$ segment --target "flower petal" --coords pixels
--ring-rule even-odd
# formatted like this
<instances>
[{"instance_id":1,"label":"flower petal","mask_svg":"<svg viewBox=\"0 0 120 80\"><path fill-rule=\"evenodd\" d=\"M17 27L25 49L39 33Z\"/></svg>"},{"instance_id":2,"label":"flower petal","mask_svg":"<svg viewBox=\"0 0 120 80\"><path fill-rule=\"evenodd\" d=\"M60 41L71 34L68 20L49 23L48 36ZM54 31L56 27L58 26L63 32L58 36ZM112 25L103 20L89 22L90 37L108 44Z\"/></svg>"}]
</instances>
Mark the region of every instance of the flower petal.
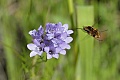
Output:
<instances>
[{"instance_id":1,"label":"flower petal","mask_svg":"<svg viewBox=\"0 0 120 80\"><path fill-rule=\"evenodd\" d=\"M49 53L49 47L45 47L44 50L46 53Z\"/></svg>"},{"instance_id":2,"label":"flower petal","mask_svg":"<svg viewBox=\"0 0 120 80\"><path fill-rule=\"evenodd\" d=\"M35 50L37 46L35 44L31 43L27 45L27 48L30 50Z\"/></svg>"},{"instance_id":3,"label":"flower petal","mask_svg":"<svg viewBox=\"0 0 120 80\"><path fill-rule=\"evenodd\" d=\"M73 39L72 37L68 37L64 40L66 43L70 43Z\"/></svg>"},{"instance_id":4,"label":"flower petal","mask_svg":"<svg viewBox=\"0 0 120 80\"><path fill-rule=\"evenodd\" d=\"M65 50L61 50L60 53L61 54L65 55L66 53L66 51Z\"/></svg>"},{"instance_id":5,"label":"flower petal","mask_svg":"<svg viewBox=\"0 0 120 80\"><path fill-rule=\"evenodd\" d=\"M73 32L73 30L69 30L68 29L67 34L72 34Z\"/></svg>"},{"instance_id":6,"label":"flower petal","mask_svg":"<svg viewBox=\"0 0 120 80\"><path fill-rule=\"evenodd\" d=\"M45 34L47 35L49 40L53 38L54 38L54 34Z\"/></svg>"},{"instance_id":7,"label":"flower petal","mask_svg":"<svg viewBox=\"0 0 120 80\"><path fill-rule=\"evenodd\" d=\"M64 49L70 49L70 47L67 43L63 43L58 45L61 47L59 48Z\"/></svg>"},{"instance_id":8,"label":"flower petal","mask_svg":"<svg viewBox=\"0 0 120 80\"><path fill-rule=\"evenodd\" d=\"M62 49L59 47L56 48L56 53L59 53Z\"/></svg>"},{"instance_id":9,"label":"flower petal","mask_svg":"<svg viewBox=\"0 0 120 80\"><path fill-rule=\"evenodd\" d=\"M51 59L52 58L52 54L51 56L48 52L47 55L47 59Z\"/></svg>"},{"instance_id":10,"label":"flower petal","mask_svg":"<svg viewBox=\"0 0 120 80\"><path fill-rule=\"evenodd\" d=\"M34 39L33 41L34 45L35 43L38 47L40 44L37 39Z\"/></svg>"},{"instance_id":11,"label":"flower petal","mask_svg":"<svg viewBox=\"0 0 120 80\"><path fill-rule=\"evenodd\" d=\"M36 32L35 28L34 30L29 31L29 33L30 35L34 35Z\"/></svg>"},{"instance_id":12,"label":"flower petal","mask_svg":"<svg viewBox=\"0 0 120 80\"><path fill-rule=\"evenodd\" d=\"M66 39L68 34L65 32L61 34L61 38L62 40Z\"/></svg>"},{"instance_id":13,"label":"flower petal","mask_svg":"<svg viewBox=\"0 0 120 80\"><path fill-rule=\"evenodd\" d=\"M64 24L63 26L65 31L69 30L68 29L68 24Z\"/></svg>"},{"instance_id":14,"label":"flower petal","mask_svg":"<svg viewBox=\"0 0 120 80\"><path fill-rule=\"evenodd\" d=\"M53 54L53 57L57 59L59 58L59 54Z\"/></svg>"},{"instance_id":15,"label":"flower petal","mask_svg":"<svg viewBox=\"0 0 120 80\"><path fill-rule=\"evenodd\" d=\"M38 54L39 55L41 56L43 52L44 51L39 51Z\"/></svg>"},{"instance_id":16,"label":"flower petal","mask_svg":"<svg viewBox=\"0 0 120 80\"><path fill-rule=\"evenodd\" d=\"M42 25L39 25L41 26L37 29L40 30L42 29Z\"/></svg>"},{"instance_id":17,"label":"flower petal","mask_svg":"<svg viewBox=\"0 0 120 80\"><path fill-rule=\"evenodd\" d=\"M70 49L71 48L70 45L66 45L66 49Z\"/></svg>"},{"instance_id":18,"label":"flower petal","mask_svg":"<svg viewBox=\"0 0 120 80\"><path fill-rule=\"evenodd\" d=\"M38 54L36 53L38 52L33 51L30 53L30 57L32 57Z\"/></svg>"}]
</instances>

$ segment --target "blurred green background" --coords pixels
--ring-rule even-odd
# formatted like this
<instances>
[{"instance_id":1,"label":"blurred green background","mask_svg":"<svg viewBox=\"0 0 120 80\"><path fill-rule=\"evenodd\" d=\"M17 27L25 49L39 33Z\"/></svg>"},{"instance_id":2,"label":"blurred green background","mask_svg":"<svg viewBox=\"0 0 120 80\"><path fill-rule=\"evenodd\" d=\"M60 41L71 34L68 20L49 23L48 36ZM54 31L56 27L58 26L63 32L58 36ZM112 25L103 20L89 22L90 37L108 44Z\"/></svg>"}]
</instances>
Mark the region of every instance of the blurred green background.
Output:
<instances>
[{"instance_id":1,"label":"blurred green background","mask_svg":"<svg viewBox=\"0 0 120 80\"><path fill-rule=\"evenodd\" d=\"M120 0L0 0L0 80L120 80L120 44ZM107 37L102 41L100 41L90 36L81 30L74 30L74 34L72 36L75 40L70 44L72 49L68 50L67 49L67 54L65 56L61 55L59 59L51 59L46 61L48 62L41 62L40 64L40 60L37 56L30 58L29 56L30 52L27 48L26 45L32 41L31 37L28 33L28 32L33 29L37 29L40 25L46 26L44 25L48 22L56 23L60 22L69 24L69 29L74 29L78 27L81 28L84 26L91 25L91 26L95 23L96 23L94 27L101 31L106 30L108 31L104 32L102 37Z\"/></svg>"}]
</instances>

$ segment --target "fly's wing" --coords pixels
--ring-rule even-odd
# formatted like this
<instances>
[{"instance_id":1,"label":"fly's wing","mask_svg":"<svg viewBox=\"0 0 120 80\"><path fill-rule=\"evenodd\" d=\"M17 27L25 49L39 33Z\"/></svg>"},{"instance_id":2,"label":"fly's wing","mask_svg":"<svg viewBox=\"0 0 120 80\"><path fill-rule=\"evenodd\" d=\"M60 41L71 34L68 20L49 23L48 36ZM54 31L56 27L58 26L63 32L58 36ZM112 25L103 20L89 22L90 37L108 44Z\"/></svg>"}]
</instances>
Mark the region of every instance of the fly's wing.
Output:
<instances>
[{"instance_id":1,"label":"fly's wing","mask_svg":"<svg viewBox=\"0 0 120 80\"><path fill-rule=\"evenodd\" d=\"M97 40L101 41L105 40L107 36L106 32L99 32L99 36L101 37L95 39L97 39Z\"/></svg>"}]
</instances>

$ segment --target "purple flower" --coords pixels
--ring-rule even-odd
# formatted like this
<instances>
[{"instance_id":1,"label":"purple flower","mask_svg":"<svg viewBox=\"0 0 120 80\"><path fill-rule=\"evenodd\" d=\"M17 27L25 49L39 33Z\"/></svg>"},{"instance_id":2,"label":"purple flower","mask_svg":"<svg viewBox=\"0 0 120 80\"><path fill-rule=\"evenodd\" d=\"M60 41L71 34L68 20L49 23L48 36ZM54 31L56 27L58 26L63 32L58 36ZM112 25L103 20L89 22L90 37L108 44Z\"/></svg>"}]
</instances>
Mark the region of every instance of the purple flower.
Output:
<instances>
[{"instance_id":1,"label":"purple flower","mask_svg":"<svg viewBox=\"0 0 120 80\"><path fill-rule=\"evenodd\" d=\"M42 27L41 25L38 29L38 31L34 30L36 29L29 31L29 33L32 37L33 39L37 39L42 40L42 37L44 33L44 29Z\"/></svg>"},{"instance_id":2,"label":"purple flower","mask_svg":"<svg viewBox=\"0 0 120 80\"><path fill-rule=\"evenodd\" d=\"M39 55L41 56L42 52L43 53L42 49L39 49L41 48L32 43L31 43L27 45L27 48L33 52L30 53L30 57L32 57L38 54Z\"/></svg>"},{"instance_id":3,"label":"purple flower","mask_svg":"<svg viewBox=\"0 0 120 80\"><path fill-rule=\"evenodd\" d=\"M47 56L47 59L51 59L53 57L57 59L59 58L59 54L61 54L65 55L66 53L66 49L70 49L71 48L69 44L73 39L70 35L71 34L74 32L72 30L68 30L68 24L61 25L63 24L60 22L56 24L52 23L47 23L46 25L46 29L44 30L41 25L38 29L39 30L35 30L35 29L29 32L29 33L32 37L33 39L33 43L28 44L27 47L30 51L31 49L30 57L32 57L36 55L40 55L41 56L43 52L46 52Z\"/></svg>"},{"instance_id":4,"label":"purple flower","mask_svg":"<svg viewBox=\"0 0 120 80\"><path fill-rule=\"evenodd\" d=\"M59 58L59 54L56 52L56 48L52 46L53 47L47 47L46 46L45 51L47 54L47 59L51 59L53 57L58 59Z\"/></svg>"}]
</instances>

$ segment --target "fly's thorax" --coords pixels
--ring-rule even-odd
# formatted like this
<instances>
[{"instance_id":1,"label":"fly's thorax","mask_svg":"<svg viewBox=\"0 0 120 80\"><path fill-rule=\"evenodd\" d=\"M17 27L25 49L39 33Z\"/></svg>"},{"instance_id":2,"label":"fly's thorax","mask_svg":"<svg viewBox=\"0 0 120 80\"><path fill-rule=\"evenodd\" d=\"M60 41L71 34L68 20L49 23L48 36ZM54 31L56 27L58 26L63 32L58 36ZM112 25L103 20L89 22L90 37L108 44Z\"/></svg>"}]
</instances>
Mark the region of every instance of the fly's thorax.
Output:
<instances>
[{"instance_id":1,"label":"fly's thorax","mask_svg":"<svg viewBox=\"0 0 120 80\"><path fill-rule=\"evenodd\" d=\"M90 31L94 29L90 26L86 26L82 28L85 30L89 30Z\"/></svg>"},{"instance_id":2,"label":"fly's thorax","mask_svg":"<svg viewBox=\"0 0 120 80\"><path fill-rule=\"evenodd\" d=\"M89 34L91 33L92 30L93 32L93 28L90 26L85 26L87 27L83 27L83 30Z\"/></svg>"}]
</instances>

